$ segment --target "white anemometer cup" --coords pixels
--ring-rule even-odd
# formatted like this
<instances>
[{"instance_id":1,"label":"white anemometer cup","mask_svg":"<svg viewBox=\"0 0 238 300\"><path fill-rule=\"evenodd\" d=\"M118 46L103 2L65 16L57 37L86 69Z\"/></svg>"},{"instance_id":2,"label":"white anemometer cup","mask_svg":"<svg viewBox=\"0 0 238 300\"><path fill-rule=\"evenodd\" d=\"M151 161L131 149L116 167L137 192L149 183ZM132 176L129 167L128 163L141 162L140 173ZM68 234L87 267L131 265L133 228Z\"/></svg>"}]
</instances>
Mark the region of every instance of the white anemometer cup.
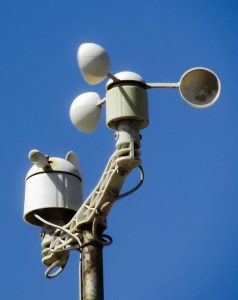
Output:
<instances>
[{"instance_id":1,"label":"white anemometer cup","mask_svg":"<svg viewBox=\"0 0 238 300\"><path fill-rule=\"evenodd\" d=\"M212 105L216 102L219 97L221 89L221 85L219 79L216 74L212 71L206 68L199 67L197 68L193 68L184 73L181 78L179 84L179 89L181 97L190 105L196 108L206 108Z\"/></svg>"},{"instance_id":2,"label":"white anemometer cup","mask_svg":"<svg viewBox=\"0 0 238 300\"><path fill-rule=\"evenodd\" d=\"M85 81L91 85L94 85L100 83L107 75L109 69L110 63L109 58L105 50L99 45L92 43L84 43L80 47L79 46L77 58L78 56L78 63L82 74Z\"/></svg>"},{"instance_id":3,"label":"white anemometer cup","mask_svg":"<svg viewBox=\"0 0 238 300\"><path fill-rule=\"evenodd\" d=\"M101 111L101 106L97 105L100 100L100 98L98 94L93 92L89 92L80 95L75 99L71 105L70 110L70 118L75 127L85 133L90 133L95 130L97 126L100 119Z\"/></svg>"}]
</instances>

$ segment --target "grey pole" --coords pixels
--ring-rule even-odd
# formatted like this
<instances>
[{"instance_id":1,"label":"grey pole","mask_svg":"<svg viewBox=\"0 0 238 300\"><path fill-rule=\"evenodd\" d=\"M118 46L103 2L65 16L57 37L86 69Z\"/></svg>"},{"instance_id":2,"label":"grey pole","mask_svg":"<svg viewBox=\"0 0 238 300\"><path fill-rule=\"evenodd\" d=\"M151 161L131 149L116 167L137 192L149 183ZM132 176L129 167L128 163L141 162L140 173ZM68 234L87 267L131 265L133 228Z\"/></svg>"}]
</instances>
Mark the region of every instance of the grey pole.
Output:
<instances>
[{"instance_id":1,"label":"grey pole","mask_svg":"<svg viewBox=\"0 0 238 300\"><path fill-rule=\"evenodd\" d=\"M80 263L80 273L81 289L80 291L81 295L80 300L104 300L103 279L103 247L100 243L96 242L91 230L85 229L82 234L83 240L84 245L82 249Z\"/></svg>"}]
</instances>

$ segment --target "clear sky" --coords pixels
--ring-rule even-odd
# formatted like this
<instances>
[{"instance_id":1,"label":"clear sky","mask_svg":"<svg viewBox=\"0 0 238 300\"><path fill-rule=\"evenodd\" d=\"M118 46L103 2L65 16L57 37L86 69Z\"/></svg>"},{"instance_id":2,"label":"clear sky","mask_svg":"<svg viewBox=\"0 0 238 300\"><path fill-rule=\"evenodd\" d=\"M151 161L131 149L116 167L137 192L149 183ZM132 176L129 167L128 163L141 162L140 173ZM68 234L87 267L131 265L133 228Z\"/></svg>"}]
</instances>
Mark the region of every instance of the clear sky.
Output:
<instances>
[{"instance_id":1,"label":"clear sky","mask_svg":"<svg viewBox=\"0 0 238 300\"><path fill-rule=\"evenodd\" d=\"M79 94L88 91L97 91L103 98L106 81L97 86L90 86L85 83L79 71L76 60L77 47L83 42L93 42L101 44L110 54L112 73L127 70L137 72L148 82L176 82L187 69L198 66L209 67L219 75L222 85L221 97L214 106L205 110L197 110L190 107L181 99L177 90L149 90L150 125L142 132L142 160L145 173L145 182L140 190L115 205L109 217L107 233L113 236L114 244L104 250L105 299L116 300L134 299L139 300L238 300L238 193L237 158L238 148L237 135L238 91L237 87L238 19L238 1L190 0L160 0L116 1L112 0L26 1L7 0L0 3L0 89L1 185L0 194L1 240L0 271L1 299L35 299L78 299L78 253L72 253L67 267L60 276L52 280L44 279L44 267L41 263L40 229L27 224L22 220L25 176L31 165L27 157L29 150L36 148L52 156L64 157L67 151L74 150L80 158L84 177L85 198L96 184L114 148L113 131L105 126L105 110L97 130L91 136L80 133L73 127L69 119L69 108L72 101ZM128 181L126 188L134 187L137 179L133 176Z\"/></svg>"}]
</instances>

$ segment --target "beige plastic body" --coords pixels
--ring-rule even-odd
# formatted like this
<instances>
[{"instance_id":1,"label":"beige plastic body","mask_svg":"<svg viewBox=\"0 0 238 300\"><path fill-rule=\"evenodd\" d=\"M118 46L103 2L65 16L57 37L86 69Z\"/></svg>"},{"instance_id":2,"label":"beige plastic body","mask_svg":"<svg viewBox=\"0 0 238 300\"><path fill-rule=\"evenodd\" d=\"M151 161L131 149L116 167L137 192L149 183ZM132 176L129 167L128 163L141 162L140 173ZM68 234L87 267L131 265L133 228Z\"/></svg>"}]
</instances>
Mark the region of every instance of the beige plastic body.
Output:
<instances>
[{"instance_id":1,"label":"beige plastic body","mask_svg":"<svg viewBox=\"0 0 238 300\"><path fill-rule=\"evenodd\" d=\"M140 128L143 128L147 126L149 121L148 116L148 103L147 90L141 86L133 85L116 85L108 90L106 94L106 120L108 127L117 130L117 125L119 121L126 120L130 119L139 121Z\"/></svg>"}]
</instances>

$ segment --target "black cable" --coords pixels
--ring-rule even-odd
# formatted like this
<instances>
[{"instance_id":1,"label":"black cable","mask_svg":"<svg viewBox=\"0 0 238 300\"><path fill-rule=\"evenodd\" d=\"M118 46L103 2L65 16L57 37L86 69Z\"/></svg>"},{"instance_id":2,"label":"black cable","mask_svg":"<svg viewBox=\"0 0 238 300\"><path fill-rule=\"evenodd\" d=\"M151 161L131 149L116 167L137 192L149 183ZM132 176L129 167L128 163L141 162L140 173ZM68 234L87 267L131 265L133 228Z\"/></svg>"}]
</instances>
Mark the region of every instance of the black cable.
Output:
<instances>
[{"instance_id":1,"label":"black cable","mask_svg":"<svg viewBox=\"0 0 238 300\"><path fill-rule=\"evenodd\" d=\"M119 200L131 194L136 191L136 190L140 188L144 181L144 171L142 167L142 166L137 167L141 170L140 171L141 176L140 181L135 188L134 188L127 192L123 193L116 198L116 200Z\"/></svg>"}]
</instances>

